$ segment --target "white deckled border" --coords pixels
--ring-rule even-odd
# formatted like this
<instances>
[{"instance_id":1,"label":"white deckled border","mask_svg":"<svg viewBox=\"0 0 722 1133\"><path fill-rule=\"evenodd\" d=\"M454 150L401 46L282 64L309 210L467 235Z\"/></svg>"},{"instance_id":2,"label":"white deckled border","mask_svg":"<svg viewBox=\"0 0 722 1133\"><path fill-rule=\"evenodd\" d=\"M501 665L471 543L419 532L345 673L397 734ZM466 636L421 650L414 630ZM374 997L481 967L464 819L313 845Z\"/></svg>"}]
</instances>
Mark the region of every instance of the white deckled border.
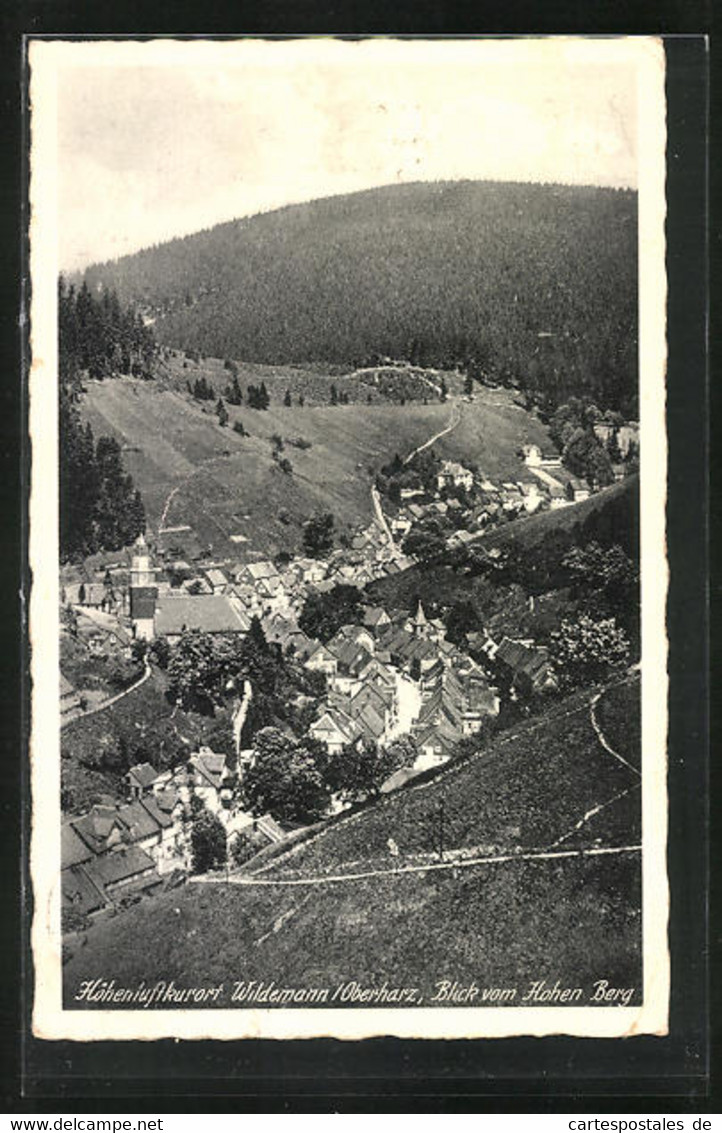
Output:
<instances>
[{"instance_id":1,"label":"white deckled border","mask_svg":"<svg viewBox=\"0 0 722 1133\"><path fill-rule=\"evenodd\" d=\"M353 44L325 38L269 43L262 41L30 42L32 354L29 419L32 448L29 551L32 574L30 610L32 698L31 749L32 818L31 870L35 909L31 936L35 970L33 1032L41 1038L82 1040L181 1038L296 1038L326 1035L349 1040L372 1036L467 1038L557 1034L609 1037L667 1033L669 993L666 754L667 732L667 646L665 619L668 574L665 540L667 446L665 426L665 185L664 50L660 39L648 37L608 38L553 37L548 39L400 41L382 38ZM519 68L556 52L564 61L634 65L638 83L642 630L644 1004L637 1008L513 1008L309 1009L177 1011L63 1011L61 994L60 921L60 744L58 612L57 433L57 129L55 92L63 67L124 65L221 66L227 62L293 66L296 61L345 64L362 51L384 67L394 60L433 52L436 60L493 59Z\"/></svg>"}]
</instances>

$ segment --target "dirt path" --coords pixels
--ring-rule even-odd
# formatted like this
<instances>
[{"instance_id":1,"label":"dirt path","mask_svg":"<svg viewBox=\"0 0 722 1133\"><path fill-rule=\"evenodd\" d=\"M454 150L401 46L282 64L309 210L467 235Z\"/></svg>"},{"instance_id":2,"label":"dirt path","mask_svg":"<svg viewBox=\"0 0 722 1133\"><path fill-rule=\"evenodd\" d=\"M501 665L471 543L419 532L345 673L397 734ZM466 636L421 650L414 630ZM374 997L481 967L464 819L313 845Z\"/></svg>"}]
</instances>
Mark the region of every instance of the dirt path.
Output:
<instances>
[{"instance_id":1,"label":"dirt path","mask_svg":"<svg viewBox=\"0 0 722 1133\"><path fill-rule=\"evenodd\" d=\"M137 681L126 689L96 706L86 711L81 711L70 714L60 723L61 730L68 725L78 719L84 719L106 710L119 702L142 686L149 678L152 672L147 656L144 660L144 673Z\"/></svg>"},{"instance_id":2,"label":"dirt path","mask_svg":"<svg viewBox=\"0 0 722 1133\"><path fill-rule=\"evenodd\" d=\"M372 484L371 489L371 495L373 507L378 523L384 532L388 541L389 545L394 551L398 552L398 548L395 542L382 508L379 493L375 485L376 484Z\"/></svg>"},{"instance_id":3,"label":"dirt path","mask_svg":"<svg viewBox=\"0 0 722 1133\"><path fill-rule=\"evenodd\" d=\"M634 775L641 779L641 774L639 770L631 764L608 743L597 720L595 710L596 706L604 694L608 690L602 690L592 698L590 705L590 718L593 728L602 747L611 755L623 765L633 772Z\"/></svg>"},{"instance_id":4,"label":"dirt path","mask_svg":"<svg viewBox=\"0 0 722 1133\"><path fill-rule=\"evenodd\" d=\"M451 417L454 418L446 427L435 434L428 440L416 448L404 459L403 464L406 465L412 460L414 456L428 448L442 437L448 434L456 428L460 422L461 418L461 413L457 404L452 407Z\"/></svg>"},{"instance_id":5,"label":"dirt path","mask_svg":"<svg viewBox=\"0 0 722 1133\"><path fill-rule=\"evenodd\" d=\"M158 535L162 534L165 530L167 516L173 499L183 485L180 484L173 488L166 499L162 513L158 523Z\"/></svg>"},{"instance_id":6,"label":"dirt path","mask_svg":"<svg viewBox=\"0 0 722 1133\"><path fill-rule=\"evenodd\" d=\"M364 820L366 811L362 810L344 817L331 826L326 826L310 837L290 846L284 851L258 867L257 876L292 861L295 856L323 839L343 826L351 825ZM433 790L446 780L464 771L468 767L467 763L452 763L443 766L434 777L417 784L411 784L404 789L407 794ZM531 720L501 736L495 746L499 749L523 736L530 735L547 725L547 718ZM581 703L568 710L553 717L556 722L578 714L584 708ZM391 792L377 801L375 807L382 808L394 804L397 792ZM560 841L564 841L594 815L589 811L573 828L562 835ZM599 806L599 810L615 801L609 800Z\"/></svg>"},{"instance_id":7,"label":"dirt path","mask_svg":"<svg viewBox=\"0 0 722 1133\"><path fill-rule=\"evenodd\" d=\"M504 864L520 861L539 861L572 858L584 858L641 853L641 845L617 847L598 847L587 849L535 851L488 856L455 858L451 855L460 851L448 851L448 860L408 866L343 874L271 880L239 875L228 877L195 876L188 879L190 883L211 884L232 884L256 887L273 887L316 886L388 876L444 870L456 870L490 864Z\"/></svg>"},{"instance_id":8,"label":"dirt path","mask_svg":"<svg viewBox=\"0 0 722 1133\"><path fill-rule=\"evenodd\" d=\"M428 370L420 372L421 368L403 366L396 363L390 363L386 365L382 365L356 368L353 372L341 376L341 380L351 378L355 378L365 374L375 374L379 371L393 371L403 376L412 376L424 382L437 395L441 395L441 385L434 383L427 374L432 373L436 376L440 377L440 371L434 370Z\"/></svg>"}]
</instances>

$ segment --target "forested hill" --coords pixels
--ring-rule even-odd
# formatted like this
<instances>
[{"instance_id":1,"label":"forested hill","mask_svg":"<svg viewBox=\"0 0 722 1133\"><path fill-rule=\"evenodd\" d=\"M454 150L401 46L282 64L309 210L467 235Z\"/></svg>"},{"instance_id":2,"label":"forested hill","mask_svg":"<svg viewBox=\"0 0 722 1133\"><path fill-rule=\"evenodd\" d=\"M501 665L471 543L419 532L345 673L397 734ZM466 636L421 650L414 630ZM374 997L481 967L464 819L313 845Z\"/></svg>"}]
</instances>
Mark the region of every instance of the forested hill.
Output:
<instances>
[{"instance_id":1,"label":"forested hill","mask_svg":"<svg viewBox=\"0 0 722 1133\"><path fill-rule=\"evenodd\" d=\"M121 299L140 304L156 316L157 337L168 344L213 355L262 362L324 361L354 366L385 356L424 365L467 365L477 376L518 386L555 405L571 394L588 394L601 406L636 415L637 365L637 197L631 190L476 182L396 185L327 199L225 224L86 271L87 282L116 288Z\"/></svg>"}]
</instances>

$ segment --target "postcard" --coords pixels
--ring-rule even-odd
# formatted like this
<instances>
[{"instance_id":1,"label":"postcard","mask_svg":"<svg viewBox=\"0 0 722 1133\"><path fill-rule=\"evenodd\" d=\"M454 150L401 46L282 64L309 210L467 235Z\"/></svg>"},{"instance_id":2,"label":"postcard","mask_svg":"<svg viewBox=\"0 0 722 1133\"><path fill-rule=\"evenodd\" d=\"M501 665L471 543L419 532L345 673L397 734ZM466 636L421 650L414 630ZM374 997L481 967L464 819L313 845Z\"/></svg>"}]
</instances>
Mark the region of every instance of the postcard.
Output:
<instances>
[{"instance_id":1,"label":"postcard","mask_svg":"<svg viewBox=\"0 0 722 1133\"><path fill-rule=\"evenodd\" d=\"M668 1033L668 1000L665 316L665 65L659 38L566 38L27 39L30 125L30 640L34 1035L48 1039L479 1037L552 1034L617 1037Z\"/></svg>"}]
</instances>

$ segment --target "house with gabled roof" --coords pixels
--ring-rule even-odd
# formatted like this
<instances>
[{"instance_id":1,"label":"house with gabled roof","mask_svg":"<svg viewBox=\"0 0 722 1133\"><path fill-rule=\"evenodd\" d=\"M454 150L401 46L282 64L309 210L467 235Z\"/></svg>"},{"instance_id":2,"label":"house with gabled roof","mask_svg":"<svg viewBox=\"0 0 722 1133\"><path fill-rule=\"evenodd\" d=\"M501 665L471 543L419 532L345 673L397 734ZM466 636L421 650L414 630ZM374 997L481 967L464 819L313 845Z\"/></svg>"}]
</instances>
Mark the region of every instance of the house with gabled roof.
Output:
<instances>
[{"instance_id":1,"label":"house with gabled roof","mask_svg":"<svg viewBox=\"0 0 722 1133\"><path fill-rule=\"evenodd\" d=\"M71 911L76 914L83 917L91 917L107 907L108 900L102 886L95 883L83 865L75 865L61 870L61 899L62 911L64 915Z\"/></svg>"},{"instance_id":2,"label":"house with gabled roof","mask_svg":"<svg viewBox=\"0 0 722 1133\"><path fill-rule=\"evenodd\" d=\"M359 728L346 714L337 708L332 708L322 714L322 716L309 727L309 734L324 744L329 754L337 754L346 746L357 741L360 736Z\"/></svg>"},{"instance_id":3,"label":"house with gabled roof","mask_svg":"<svg viewBox=\"0 0 722 1133\"><path fill-rule=\"evenodd\" d=\"M514 640L505 636L494 651L494 659L508 666L515 680L521 673L531 681L532 688L536 691L556 687L556 682L546 647L536 645L531 640Z\"/></svg>"},{"instance_id":4,"label":"house with gabled roof","mask_svg":"<svg viewBox=\"0 0 722 1133\"><path fill-rule=\"evenodd\" d=\"M255 587L260 581L264 581L278 577L278 570L273 562L267 560L265 561L245 564L238 569L236 573L235 581L240 584Z\"/></svg>"},{"instance_id":5,"label":"house with gabled roof","mask_svg":"<svg viewBox=\"0 0 722 1133\"><path fill-rule=\"evenodd\" d=\"M366 704L354 717L354 721L365 739L370 742L377 743L382 739L387 726L386 715L381 713L371 704Z\"/></svg>"},{"instance_id":6,"label":"house with gabled roof","mask_svg":"<svg viewBox=\"0 0 722 1133\"><path fill-rule=\"evenodd\" d=\"M94 884L106 897L108 901L118 904L132 895L151 892L162 884L162 880L156 868L153 858L139 846L130 846L97 857L83 868Z\"/></svg>"},{"instance_id":7,"label":"house with gabled roof","mask_svg":"<svg viewBox=\"0 0 722 1133\"><path fill-rule=\"evenodd\" d=\"M419 753L419 755L414 763L414 770L420 772L448 761L453 755L459 738L455 729L447 724L440 724L424 728L415 733L415 739Z\"/></svg>"},{"instance_id":8,"label":"house with gabled roof","mask_svg":"<svg viewBox=\"0 0 722 1133\"><path fill-rule=\"evenodd\" d=\"M141 801L143 807L157 824L159 831L158 838L149 851L153 857L159 872L163 873L178 867L179 857L184 851L184 837L182 825L185 809L177 790L167 789L143 797Z\"/></svg>"},{"instance_id":9,"label":"house with gabled roof","mask_svg":"<svg viewBox=\"0 0 722 1133\"><path fill-rule=\"evenodd\" d=\"M324 561L315 559L308 557L302 557L292 561L289 566L301 579L306 584L313 584L321 582L326 578L327 570L327 565Z\"/></svg>"},{"instance_id":10,"label":"house with gabled roof","mask_svg":"<svg viewBox=\"0 0 722 1133\"><path fill-rule=\"evenodd\" d=\"M393 534L402 538L411 530L412 524L412 519L407 515L400 513L391 519L390 523L390 527Z\"/></svg>"},{"instance_id":11,"label":"house with gabled roof","mask_svg":"<svg viewBox=\"0 0 722 1133\"><path fill-rule=\"evenodd\" d=\"M375 651L376 644L374 635L367 627L354 624L347 624L340 627L327 644L328 649L338 657L339 651L350 644L363 646L370 654Z\"/></svg>"},{"instance_id":12,"label":"house with gabled roof","mask_svg":"<svg viewBox=\"0 0 722 1133\"><path fill-rule=\"evenodd\" d=\"M254 616L260 616L264 611L264 602L254 588L238 584L230 587L224 596L234 608L246 616L249 620Z\"/></svg>"},{"instance_id":13,"label":"house with gabled roof","mask_svg":"<svg viewBox=\"0 0 722 1133\"><path fill-rule=\"evenodd\" d=\"M61 866L62 870L84 863L93 857L94 852L75 830L71 821L66 820L61 823Z\"/></svg>"},{"instance_id":14,"label":"house with gabled roof","mask_svg":"<svg viewBox=\"0 0 722 1133\"><path fill-rule=\"evenodd\" d=\"M348 641L332 650L338 661L338 669L332 680L332 684L337 688L349 688L353 681L357 680L362 669L366 666L372 655L363 642Z\"/></svg>"},{"instance_id":15,"label":"house with gabled roof","mask_svg":"<svg viewBox=\"0 0 722 1133\"><path fill-rule=\"evenodd\" d=\"M382 607L366 607L364 611L363 620L363 625L367 628L373 631L377 631L383 627L391 624L391 620L386 610Z\"/></svg>"},{"instance_id":16,"label":"house with gabled roof","mask_svg":"<svg viewBox=\"0 0 722 1133\"><path fill-rule=\"evenodd\" d=\"M318 642L309 654L304 664L305 667L313 671L322 672L328 676L334 675L337 671L338 667L338 661L335 655L322 643Z\"/></svg>"},{"instance_id":17,"label":"house with gabled roof","mask_svg":"<svg viewBox=\"0 0 722 1133\"><path fill-rule=\"evenodd\" d=\"M149 809L144 806L142 800L138 799L118 808L118 817L126 828L125 843L129 845L138 845L150 853L154 847L159 844L161 837L161 827Z\"/></svg>"},{"instance_id":18,"label":"house with gabled roof","mask_svg":"<svg viewBox=\"0 0 722 1133\"><path fill-rule=\"evenodd\" d=\"M222 809L221 798L221 793L226 765L226 755L214 752L209 748L204 746L190 757L188 763L188 770L190 777L190 784L195 793L205 804L209 810L216 814Z\"/></svg>"},{"instance_id":19,"label":"house with gabled roof","mask_svg":"<svg viewBox=\"0 0 722 1133\"><path fill-rule=\"evenodd\" d=\"M474 480L474 476L472 471L461 464L453 461L444 460L437 474L437 486L438 490L450 487L461 487L469 491L473 486Z\"/></svg>"},{"instance_id":20,"label":"house with gabled roof","mask_svg":"<svg viewBox=\"0 0 722 1133\"><path fill-rule=\"evenodd\" d=\"M574 502L579 502L588 498L590 494L590 487L586 480L572 475L567 476L567 498Z\"/></svg>"},{"instance_id":21,"label":"house with gabled roof","mask_svg":"<svg viewBox=\"0 0 722 1133\"><path fill-rule=\"evenodd\" d=\"M396 689L388 686L380 686L360 681L357 688L353 690L348 700L348 711L350 716L355 719L358 713L367 705L373 707L377 713L383 717L386 725L388 725L393 714L396 700Z\"/></svg>"},{"instance_id":22,"label":"house with gabled roof","mask_svg":"<svg viewBox=\"0 0 722 1133\"><path fill-rule=\"evenodd\" d=\"M143 795L152 789L155 782L158 777L158 772L149 763L145 762L134 766L122 777L127 786L129 793L132 798L137 798Z\"/></svg>"},{"instance_id":23,"label":"house with gabled roof","mask_svg":"<svg viewBox=\"0 0 722 1133\"><path fill-rule=\"evenodd\" d=\"M388 662L382 659L377 652L371 659L359 672L359 680L365 684L379 688L387 692L395 693L397 684L396 674Z\"/></svg>"},{"instance_id":24,"label":"house with gabled roof","mask_svg":"<svg viewBox=\"0 0 722 1133\"><path fill-rule=\"evenodd\" d=\"M210 568L204 572L205 578L213 593L224 594L227 590L229 586L229 580L225 573L220 568Z\"/></svg>"},{"instance_id":25,"label":"house with gabled roof","mask_svg":"<svg viewBox=\"0 0 722 1133\"><path fill-rule=\"evenodd\" d=\"M73 828L89 849L96 855L100 854L124 844L126 837L126 829L119 817L117 807L95 804L87 814L71 820Z\"/></svg>"},{"instance_id":26,"label":"house with gabled roof","mask_svg":"<svg viewBox=\"0 0 722 1133\"><path fill-rule=\"evenodd\" d=\"M225 595L213 594L185 595L169 593L158 595L155 613L155 636L166 638L171 643L178 641L184 632L193 631L212 634L219 633L247 633L250 626L250 617Z\"/></svg>"}]
</instances>

